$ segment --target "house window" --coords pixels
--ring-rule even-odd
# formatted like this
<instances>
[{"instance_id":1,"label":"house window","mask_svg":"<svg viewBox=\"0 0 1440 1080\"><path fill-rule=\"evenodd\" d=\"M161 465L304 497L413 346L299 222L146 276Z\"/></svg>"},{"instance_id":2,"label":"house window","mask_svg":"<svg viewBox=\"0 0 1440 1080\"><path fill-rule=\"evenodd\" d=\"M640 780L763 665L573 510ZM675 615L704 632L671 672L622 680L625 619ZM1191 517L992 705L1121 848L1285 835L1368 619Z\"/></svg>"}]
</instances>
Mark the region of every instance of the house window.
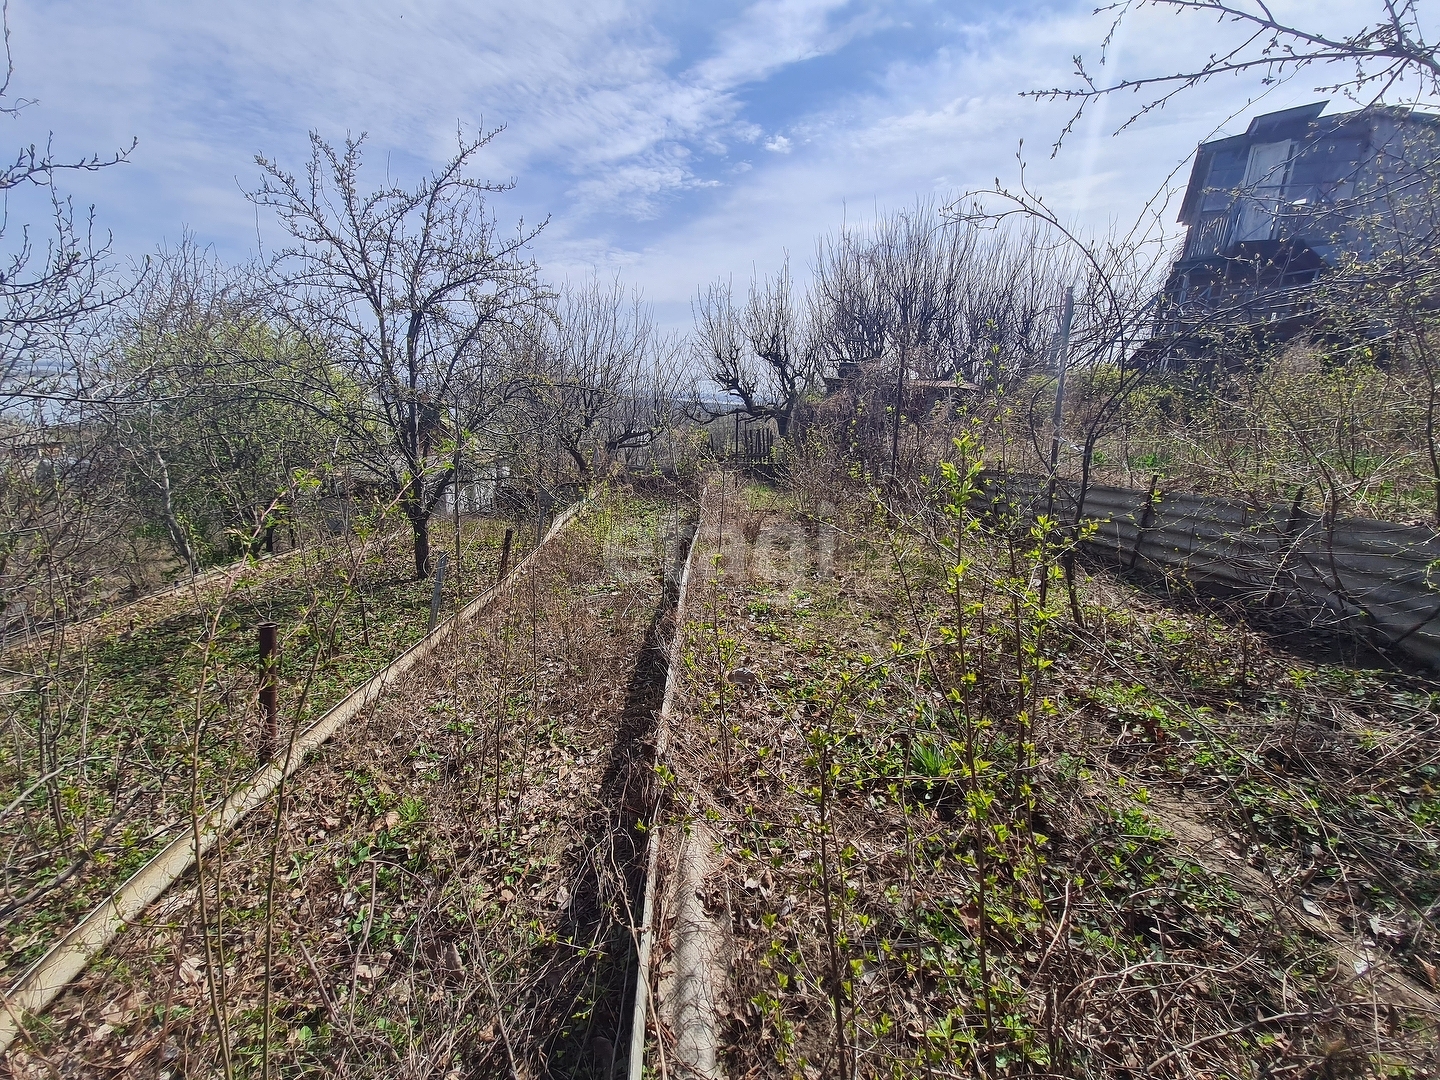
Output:
<instances>
[{"instance_id":1,"label":"house window","mask_svg":"<svg viewBox=\"0 0 1440 1080\"><path fill-rule=\"evenodd\" d=\"M1250 149L1245 176L1238 202L1239 207L1231 243L1272 239L1275 229L1275 224L1285 185L1293 140L1284 140L1279 142L1256 144Z\"/></svg>"}]
</instances>

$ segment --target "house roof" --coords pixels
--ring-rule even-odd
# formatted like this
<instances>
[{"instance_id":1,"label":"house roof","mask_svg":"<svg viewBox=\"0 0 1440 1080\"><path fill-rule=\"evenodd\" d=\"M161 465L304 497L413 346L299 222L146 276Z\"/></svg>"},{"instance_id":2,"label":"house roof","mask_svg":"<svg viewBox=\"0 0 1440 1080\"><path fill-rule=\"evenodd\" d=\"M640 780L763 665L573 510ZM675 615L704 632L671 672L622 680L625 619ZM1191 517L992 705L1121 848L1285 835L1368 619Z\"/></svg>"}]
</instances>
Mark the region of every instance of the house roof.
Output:
<instances>
[{"instance_id":1,"label":"house roof","mask_svg":"<svg viewBox=\"0 0 1440 1080\"><path fill-rule=\"evenodd\" d=\"M1199 145L1177 221L1188 225L1192 222L1210 172L1210 165L1217 153L1251 143L1270 142L1310 135L1317 137L1331 134L1346 126L1384 115L1409 123L1440 126L1440 115L1419 110L1409 106L1373 106L1320 118L1329 101L1325 100L1253 117L1243 134L1211 140Z\"/></svg>"}]
</instances>

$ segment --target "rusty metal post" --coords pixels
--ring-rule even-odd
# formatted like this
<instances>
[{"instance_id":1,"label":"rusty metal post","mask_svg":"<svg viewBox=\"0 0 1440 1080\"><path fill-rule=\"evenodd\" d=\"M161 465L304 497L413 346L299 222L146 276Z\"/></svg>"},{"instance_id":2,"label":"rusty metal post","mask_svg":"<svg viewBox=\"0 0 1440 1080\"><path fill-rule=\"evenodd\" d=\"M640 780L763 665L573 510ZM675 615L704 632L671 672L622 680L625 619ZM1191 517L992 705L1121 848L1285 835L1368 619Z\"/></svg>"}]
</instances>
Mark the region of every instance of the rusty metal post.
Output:
<instances>
[{"instance_id":1,"label":"rusty metal post","mask_svg":"<svg viewBox=\"0 0 1440 1080\"><path fill-rule=\"evenodd\" d=\"M514 534L513 528L507 528L504 536L497 578L497 585L503 581L507 575L511 553Z\"/></svg>"},{"instance_id":2,"label":"rusty metal post","mask_svg":"<svg viewBox=\"0 0 1440 1080\"><path fill-rule=\"evenodd\" d=\"M1055 346L1055 359L1057 367L1057 380L1056 395L1052 415L1052 426L1048 476L1045 490L1046 504L1045 516L1050 519L1053 515L1058 476L1069 343L1073 320L1074 306L1074 286L1068 286L1062 314L1060 331ZM1041 575L1039 594L1041 607L1047 602L1049 575L1046 571Z\"/></svg>"},{"instance_id":3,"label":"rusty metal post","mask_svg":"<svg viewBox=\"0 0 1440 1080\"><path fill-rule=\"evenodd\" d=\"M259 694L262 728L261 750L264 757L274 756L278 749L278 631L276 623L267 621L258 624L260 689Z\"/></svg>"},{"instance_id":4,"label":"rusty metal post","mask_svg":"<svg viewBox=\"0 0 1440 1080\"><path fill-rule=\"evenodd\" d=\"M1071 285L1067 290L1062 314L1061 327L1055 348L1057 371L1057 381L1056 396L1052 413L1051 443L1049 457L1049 468L1046 490L1046 517L1053 516L1061 445L1061 433L1068 362L1068 350L1074 311L1074 289Z\"/></svg>"}]
</instances>

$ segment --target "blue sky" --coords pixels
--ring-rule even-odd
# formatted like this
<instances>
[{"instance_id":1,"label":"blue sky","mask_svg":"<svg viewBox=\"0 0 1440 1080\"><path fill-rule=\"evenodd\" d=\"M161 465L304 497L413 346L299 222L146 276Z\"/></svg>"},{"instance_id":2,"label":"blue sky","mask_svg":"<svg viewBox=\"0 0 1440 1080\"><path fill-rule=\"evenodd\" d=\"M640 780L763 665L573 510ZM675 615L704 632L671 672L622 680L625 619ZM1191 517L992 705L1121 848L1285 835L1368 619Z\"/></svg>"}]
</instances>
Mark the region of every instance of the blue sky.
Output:
<instances>
[{"instance_id":1,"label":"blue sky","mask_svg":"<svg viewBox=\"0 0 1440 1080\"><path fill-rule=\"evenodd\" d=\"M802 278L817 234L923 197L950 198L972 188L1015 179L1022 138L1032 184L1066 215L1096 228L1127 221L1206 136L1242 129L1251 114L1314 99L1313 77L1278 87L1246 113L1256 82L1232 80L1193 92L1125 134L1111 135L1130 98L1093 112L1054 161L1048 155L1067 111L1020 97L1019 91L1067 82L1073 54L1095 55L1108 23L1087 3L927 2L923 0L767 0L710 3L580 0L439 3L420 0L248 0L243 4L169 0L10 0L15 95L36 100L6 133L14 145L53 135L62 155L104 151L140 139L129 164L66 183L78 203L92 203L122 256L137 257L188 230L229 259L243 259L279 237L242 195L258 183L257 152L298 170L311 128L332 140L369 132L368 170L409 182L448 154L457 124L507 126L480 165L490 177L518 185L493 204L501 220L551 218L535 249L550 279L619 271L652 301L663 324L684 329L697 285L719 276L772 270L787 251ZM1161 70L1208 52L1229 34L1225 27L1141 12L1112 49L1112 68L1122 74ZM1321 6L1281 1L1275 6L1343 23L1365 19L1361 0L1329 0Z\"/></svg>"}]
</instances>

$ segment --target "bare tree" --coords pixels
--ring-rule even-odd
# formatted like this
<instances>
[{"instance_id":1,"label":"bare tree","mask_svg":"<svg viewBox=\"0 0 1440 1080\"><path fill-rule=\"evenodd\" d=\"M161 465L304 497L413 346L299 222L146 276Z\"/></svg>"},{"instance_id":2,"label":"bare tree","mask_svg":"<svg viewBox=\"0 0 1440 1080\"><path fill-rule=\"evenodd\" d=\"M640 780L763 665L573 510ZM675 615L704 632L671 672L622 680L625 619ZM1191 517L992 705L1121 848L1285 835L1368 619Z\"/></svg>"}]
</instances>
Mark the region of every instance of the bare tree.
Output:
<instances>
[{"instance_id":1,"label":"bare tree","mask_svg":"<svg viewBox=\"0 0 1440 1080\"><path fill-rule=\"evenodd\" d=\"M1428 41L1421 21L1419 0L1375 0L1369 18L1351 31L1335 31L1324 28L1324 4L1311 8L1303 23L1278 17L1266 0L1120 0L1096 9L1112 19L1102 43L1098 67L1105 65L1109 48L1123 21L1146 9L1201 19L1227 27L1233 35L1229 43L1184 70L1108 81L1089 68L1081 55L1074 56L1077 85L1028 92L1035 99L1067 101L1076 107L1053 147L1057 151L1091 101L1123 90L1138 95L1141 103L1118 128L1124 130L1143 116L1162 107L1180 93L1223 75L1257 75L1262 85L1269 86L1314 69L1334 71L1335 77L1316 91L1339 93L1366 105L1381 102L1398 92L1414 101L1440 94L1440 43Z\"/></svg>"},{"instance_id":2,"label":"bare tree","mask_svg":"<svg viewBox=\"0 0 1440 1080\"><path fill-rule=\"evenodd\" d=\"M363 135L336 149L312 133L312 157L300 178L261 156L265 181L251 197L258 205L273 208L296 243L276 255L272 271L297 323L325 338L336 366L359 390L333 420L343 422L365 468L391 489L413 530L416 576L430 574L429 520L453 480L455 455L446 451L445 415L450 405L462 430L476 430L516 389L503 373L506 327L537 296L536 268L526 256L527 245L544 225L502 235L486 197L511 187L473 178L467 170L500 129L458 139L456 155L412 190L391 185L366 193L360 180Z\"/></svg>"},{"instance_id":3,"label":"bare tree","mask_svg":"<svg viewBox=\"0 0 1440 1080\"><path fill-rule=\"evenodd\" d=\"M20 147L8 164L0 165L0 285L0 602L8 609L49 607L53 618L71 614L100 572L101 550L118 532L108 495L113 462L77 407L83 392L77 355L93 334L92 319L112 302L118 291L110 275L108 237L97 237L92 211L79 217L59 186L65 174L101 170L126 160L133 144L109 156L58 158L51 145ZM35 102L14 97L7 6L0 5L5 67L0 86L0 116L15 117ZM29 206L41 209L39 221L11 220Z\"/></svg>"},{"instance_id":4,"label":"bare tree","mask_svg":"<svg viewBox=\"0 0 1440 1080\"><path fill-rule=\"evenodd\" d=\"M751 419L773 421L781 438L787 437L797 408L819 377L818 353L804 307L795 301L787 258L775 278L753 279L744 307L736 305L730 281L716 281L698 295L694 305L696 332L696 360L719 390L737 403L738 411ZM713 416L724 414L701 402L704 411Z\"/></svg>"},{"instance_id":5,"label":"bare tree","mask_svg":"<svg viewBox=\"0 0 1440 1080\"><path fill-rule=\"evenodd\" d=\"M1046 251L1011 251L1007 231L984 231L965 221L948 220L924 200L904 210L881 216L869 230L847 229L820 242L815 268L814 321L825 358L857 373L863 368L866 425L873 430L878 415L886 417L889 467L892 476L898 466L902 428L929 397L906 389L912 379L933 383L972 378L991 381L1006 378L1010 369L1027 370L1035 364L1036 334L1046 302ZM880 379L888 381L889 391L880 391Z\"/></svg>"},{"instance_id":6,"label":"bare tree","mask_svg":"<svg viewBox=\"0 0 1440 1080\"><path fill-rule=\"evenodd\" d=\"M1033 224L1028 227L980 229L962 269L960 324L951 331L956 343L950 348L957 361L956 373L991 393L1001 393L1048 362L1054 331L1055 310L1064 285L1075 280L1079 271L1076 254L1041 226Z\"/></svg>"},{"instance_id":7,"label":"bare tree","mask_svg":"<svg viewBox=\"0 0 1440 1080\"><path fill-rule=\"evenodd\" d=\"M946 211L958 221L1001 225L1014 220L1039 231L1067 249L1078 262L1078 282L1056 350L1054 376L1039 383L1030 397L1028 432L1037 462L1042 462L1052 497L1062 469L1060 448L1069 444L1078 460L1078 477L1073 475L1072 512L1063 532L1067 540L1062 560L1076 622L1081 622L1073 562L1094 469L1098 443L1122 424L1126 404L1156 371L1158 355L1149 345L1156 323L1155 313L1170 253L1159 209L1154 207L1128 232L1092 239L1061 220L1054 209L1025 185L1023 174L1018 189L996 188L970 194ZM1041 418L1049 405L1051 453L1047 454L1040 447Z\"/></svg>"},{"instance_id":8,"label":"bare tree","mask_svg":"<svg viewBox=\"0 0 1440 1080\"><path fill-rule=\"evenodd\" d=\"M881 218L871 230L847 229L820 242L815 269L814 320L826 360L862 361L888 357L898 381L899 356L916 378L936 380L959 378L999 387L1043 364L1053 330L1053 311L1064 281L1073 278L1075 257L1039 227L999 228L923 204Z\"/></svg>"},{"instance_id":9,"label":"bare tree","mask_svg":"<svg viewBox=\"0 0 1440 1080\"><path fill-rule=\"evenodd\" d=\"M97 241L92 211L77 224L72 202L59 191L58 178L67 173L97 171L125 161L136 143L111 155L59 159L49 143L42 149L33 144L18 150L10 164L0 166L0 195L6 207L0 214L0 243L9 235L12 242L0 256L0 410L51 397L60 389L74 390L65 367L67 333L83 319L106 307L115 298L108 284L109 237ZM37 189L48 205L50 237L42 242L31 223L21 223L18 238L9 219L11 193L27 188ZM13 66L7 4L0 8L0 20L5 56L5 73L0 85L0 115L15 117L33 102L11 96Z\"/></svg>"},{"instance_id":10,"label":"bare tree","mask_svg":"<svg viewBox=\"0 0 1440 1080\"><path fill-rule=\"evenodd\" d=\"M542 309L536 334L538 369L529 386L535 409L583 480L592 476L592 459L646 446L675 421L674 406L679 394L678 344L673 336L658 333L650 310L637 295L628 295L618 279L606 286L596 279L562 289L554 305Z\"/></svg>"}]
</instances>

